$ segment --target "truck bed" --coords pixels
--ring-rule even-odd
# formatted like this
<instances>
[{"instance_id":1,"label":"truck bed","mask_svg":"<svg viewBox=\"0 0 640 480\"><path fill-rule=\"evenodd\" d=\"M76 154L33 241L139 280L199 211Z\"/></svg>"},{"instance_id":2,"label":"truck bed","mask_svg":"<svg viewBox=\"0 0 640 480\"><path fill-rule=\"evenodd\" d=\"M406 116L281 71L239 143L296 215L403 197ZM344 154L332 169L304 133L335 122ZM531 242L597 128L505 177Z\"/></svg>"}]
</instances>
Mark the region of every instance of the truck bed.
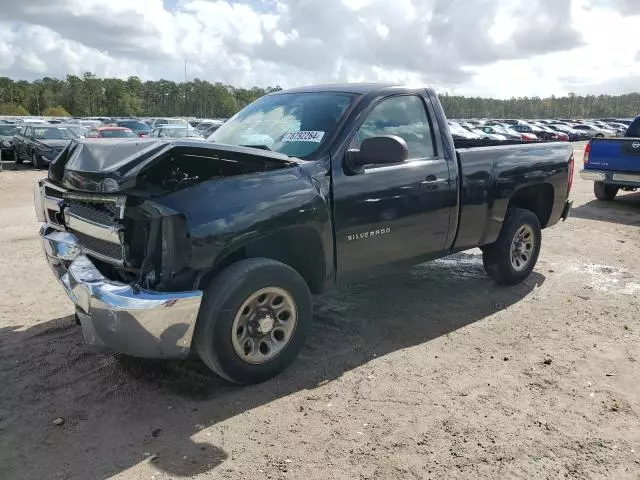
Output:
<instances>
[{"instance_id":1,"label":"truck bed","mask_svg":"<svg viewBox=\"0 0 640 480\"><path fill-rule=\"evenodd\" d=\"M520 145L524 144L526 145L546 143L553 143L555 142L543 140L535 141L513 140L504 140L482 139L466 139L454 138L453 140L455 149L470 148L489 147L511 145Z\"/></svg>"},{"instance_id":2,"label":"truck bed","mask_svg":"<svg viewBox=\"0 0 640 480\"><path fill-rule=\"evenodd\" d=\"M540 188L540 183L552 194L551 199L566 198L569 188L567 179L573 154L573 147L568 142L495 142L487 139L482 146L456 149L461 175L460 203L461 207L458 222L458 231L453 250L458 251L495 241L499 234L510 200L516 193L534 185ZM562 214L563 202L554 201L548 207L548 220L542 227L550 226L558 222Z\"/></svg>"}]
</instances>

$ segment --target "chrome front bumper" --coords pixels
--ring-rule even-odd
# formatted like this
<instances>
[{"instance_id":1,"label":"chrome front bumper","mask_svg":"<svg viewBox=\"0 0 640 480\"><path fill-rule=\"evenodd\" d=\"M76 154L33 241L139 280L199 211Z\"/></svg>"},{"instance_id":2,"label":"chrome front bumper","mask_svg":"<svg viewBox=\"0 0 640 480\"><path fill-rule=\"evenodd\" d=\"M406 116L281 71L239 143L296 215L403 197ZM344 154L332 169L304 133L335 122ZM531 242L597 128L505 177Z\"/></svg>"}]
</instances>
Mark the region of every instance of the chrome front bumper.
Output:
<instances>
[{"instance_id":1,"label":"chrome front bumper","mask_svg":"<svg viewBox=\"0 0 640 480\"><path fill-rule=\"evenodd\" d=\"M171 293L136 289L129 285L111 281L105 278L86 255L73 234L57 230L45 223L41 227L40 233L47 261L67 294L76 307L76 311L80 321L85 339L88 344L137 357L150 358L183 358L188 354L202 297L202 291L175 292Z\"/></svg>"}]
</instances>

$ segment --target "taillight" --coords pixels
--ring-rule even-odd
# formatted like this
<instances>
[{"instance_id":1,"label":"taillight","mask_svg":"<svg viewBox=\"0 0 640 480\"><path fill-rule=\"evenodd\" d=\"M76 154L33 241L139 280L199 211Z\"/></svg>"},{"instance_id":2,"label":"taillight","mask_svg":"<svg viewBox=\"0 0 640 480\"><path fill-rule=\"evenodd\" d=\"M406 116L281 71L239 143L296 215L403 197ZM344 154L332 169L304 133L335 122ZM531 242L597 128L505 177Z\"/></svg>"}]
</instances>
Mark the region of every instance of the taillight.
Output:
<instances>
[{"instance_id":1,"label":"taillight","mask_svg":"<svg viewBox=\"0 0 640 480\"><path fill-rule=\"evenodd\" d=\"M589 162L590 153L591 149L591 141L589 141L585 147L584 155L583 157L583 161L584 165L587 165Z\"/></svg>"},{"instance_id":2,"label":"taillight","mask_svg":"<svg viewBox=\"0 0 640 480\"><path fill-rule=\"evenodd\" d=\"M567 194L569 194L571 190L573 181L574 171L574 157L573 153L572 153L569 160L568 171L568 189Z\"/></svg>"}]
</instances>

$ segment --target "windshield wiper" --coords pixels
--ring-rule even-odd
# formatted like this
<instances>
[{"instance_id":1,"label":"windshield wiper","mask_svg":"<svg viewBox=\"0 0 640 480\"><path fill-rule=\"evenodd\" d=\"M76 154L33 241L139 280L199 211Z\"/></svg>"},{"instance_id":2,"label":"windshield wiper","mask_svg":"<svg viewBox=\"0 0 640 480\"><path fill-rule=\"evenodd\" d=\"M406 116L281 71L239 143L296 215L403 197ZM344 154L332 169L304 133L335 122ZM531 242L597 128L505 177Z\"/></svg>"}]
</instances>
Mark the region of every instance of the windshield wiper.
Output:
<instances>
[{"instance_id":1,"label":"windshield wiper","mask_svg":"<svg viewBox=\"0 0 640 480\"><path fill-rule=\"evenodd\" d=\"M259 149L270 151L272 150L266 145L240 145L241 147L245 147Z\"/></svg>"}]
</instances>

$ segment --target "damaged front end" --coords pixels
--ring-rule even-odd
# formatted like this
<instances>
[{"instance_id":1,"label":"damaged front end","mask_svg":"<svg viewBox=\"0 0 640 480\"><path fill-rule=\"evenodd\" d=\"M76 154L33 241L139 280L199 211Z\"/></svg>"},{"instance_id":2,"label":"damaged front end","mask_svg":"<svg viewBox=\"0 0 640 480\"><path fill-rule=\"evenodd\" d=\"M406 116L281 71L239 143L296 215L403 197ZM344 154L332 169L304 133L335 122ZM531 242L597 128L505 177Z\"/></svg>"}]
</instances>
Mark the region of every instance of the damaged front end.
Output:
<instances>
[{"instance_id":1,"label":"damaged front end","mask_svg":"<svg viewBox=\"0 0 640 480\"><path fill-rule=\"evenodd\" d=\"M196 274L190 267L191 239L186 213L174 211L162 203L163 197L201 182L279 168L296 163L287 157L246 148L221 146L202 142L171 142L148 140L133 140L116 144L96 141L72 143L52 164L48 176L36 186L35 201L37 217L43 224L40 232L47 260L75 307L88 343L136 356L159 358L184 357L189 351L203 292L194 289Z\"/></svg>"}]
</instances>

